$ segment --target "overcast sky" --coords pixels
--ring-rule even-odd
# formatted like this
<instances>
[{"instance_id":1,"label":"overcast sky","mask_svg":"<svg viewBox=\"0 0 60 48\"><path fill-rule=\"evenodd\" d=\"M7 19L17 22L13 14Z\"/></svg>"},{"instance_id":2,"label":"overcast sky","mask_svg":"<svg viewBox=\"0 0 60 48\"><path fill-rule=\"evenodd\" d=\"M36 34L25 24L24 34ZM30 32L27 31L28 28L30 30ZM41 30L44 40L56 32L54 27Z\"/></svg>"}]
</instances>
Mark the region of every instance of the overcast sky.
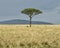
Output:
<instances>
[{"instance_id":1,"label":"overcast sky","mask_svg":"<svg viewBox=\"0 0 60 48\"><path fill-rule=\"evenodd\" d=\"M37 21L41 21L53 23L60 24L60 0L0 0L0 21L8 20L15 19L21 19L28 20L29 19L27 15L21 14L21 10L25 9L26 8L34 8L39 9L44 12L43 13L43 14L38 15L33 17L33 20Z\"/></svg>"}]
</instances>

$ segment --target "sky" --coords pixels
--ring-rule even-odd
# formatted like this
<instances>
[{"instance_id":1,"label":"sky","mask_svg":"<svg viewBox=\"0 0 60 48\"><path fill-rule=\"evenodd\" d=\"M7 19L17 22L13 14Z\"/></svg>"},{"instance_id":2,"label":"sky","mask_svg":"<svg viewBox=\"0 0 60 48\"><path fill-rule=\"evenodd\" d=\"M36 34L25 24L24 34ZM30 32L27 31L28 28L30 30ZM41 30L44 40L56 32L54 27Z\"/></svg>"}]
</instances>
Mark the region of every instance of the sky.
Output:
<instances>
[{"instance_id":1,"label":"sky","mask_svg":"<svg viewBox=\"0 0 60 48\"><path fill-rule=\"evenodd\" d=\"M56 24L60 24L60 0L0 0L0 21L11 20L12 19L16 19L29 20L29 17L26 15L21 13L22 10L26 8L35 8L40 10L44 13L42 14L41 14L34 16L32 20L35 21L41 21L48 22Z\"/></svg>"}]
</instances>

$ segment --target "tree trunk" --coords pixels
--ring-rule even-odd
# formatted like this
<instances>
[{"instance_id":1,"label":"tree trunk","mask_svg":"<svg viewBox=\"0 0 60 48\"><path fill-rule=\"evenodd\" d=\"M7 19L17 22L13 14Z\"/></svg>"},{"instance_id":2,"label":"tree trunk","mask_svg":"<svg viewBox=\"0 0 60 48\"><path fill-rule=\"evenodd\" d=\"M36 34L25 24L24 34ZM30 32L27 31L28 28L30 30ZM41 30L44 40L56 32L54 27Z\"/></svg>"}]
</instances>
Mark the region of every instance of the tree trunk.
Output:
<instances>
[{"instance_id":1,"label":"tree trunk","mask_svg":"<svg viewBox=\"0 0 60 48\"><path fill-rule=\"evenodd\" d=\"M30 28L31 26L32 21L31 23L32 20L32 17L30 17Z\"/></svg>"}]
</instances>

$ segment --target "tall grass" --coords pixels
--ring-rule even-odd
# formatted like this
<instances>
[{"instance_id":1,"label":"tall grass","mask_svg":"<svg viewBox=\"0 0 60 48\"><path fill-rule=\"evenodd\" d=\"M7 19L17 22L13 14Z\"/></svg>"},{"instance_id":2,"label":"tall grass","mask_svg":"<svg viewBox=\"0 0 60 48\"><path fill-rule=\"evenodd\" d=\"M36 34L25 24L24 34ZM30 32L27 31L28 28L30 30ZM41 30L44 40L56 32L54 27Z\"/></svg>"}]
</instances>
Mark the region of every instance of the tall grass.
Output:
<instances>
[{"instance_id":1,"label":"tall grass","mask_svg":"<svg viewBox=\"0 0 60 48\"><path fill-rule=\"evenodd\" d=\"M27 27L27 25L0 25L0 48L60 48L60 25L32 25L32 27Z\"/></svg>"}]
</instances>

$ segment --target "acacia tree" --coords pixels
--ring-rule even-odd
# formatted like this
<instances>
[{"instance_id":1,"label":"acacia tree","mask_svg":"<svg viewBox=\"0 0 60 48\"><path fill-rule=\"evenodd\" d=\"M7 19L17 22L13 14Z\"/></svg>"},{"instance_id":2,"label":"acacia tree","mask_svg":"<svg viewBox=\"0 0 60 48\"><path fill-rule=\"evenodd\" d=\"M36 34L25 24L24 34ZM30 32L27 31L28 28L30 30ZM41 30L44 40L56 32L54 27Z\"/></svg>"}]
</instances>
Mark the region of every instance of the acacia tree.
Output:
<instances>
[{"instance_id":1,"label":"acacia tree","mask_svg":"<svg viewBox=\"0 0 60 48\"><path fill-rule=\"evenodd\" d=\"M39 10L34 8L27 8L23 10L22 9L21 13L28 15L30 19L30 28L31 26L32 17L34 16L42 13L43 12Z\"/></svg>"}]
</instances>

